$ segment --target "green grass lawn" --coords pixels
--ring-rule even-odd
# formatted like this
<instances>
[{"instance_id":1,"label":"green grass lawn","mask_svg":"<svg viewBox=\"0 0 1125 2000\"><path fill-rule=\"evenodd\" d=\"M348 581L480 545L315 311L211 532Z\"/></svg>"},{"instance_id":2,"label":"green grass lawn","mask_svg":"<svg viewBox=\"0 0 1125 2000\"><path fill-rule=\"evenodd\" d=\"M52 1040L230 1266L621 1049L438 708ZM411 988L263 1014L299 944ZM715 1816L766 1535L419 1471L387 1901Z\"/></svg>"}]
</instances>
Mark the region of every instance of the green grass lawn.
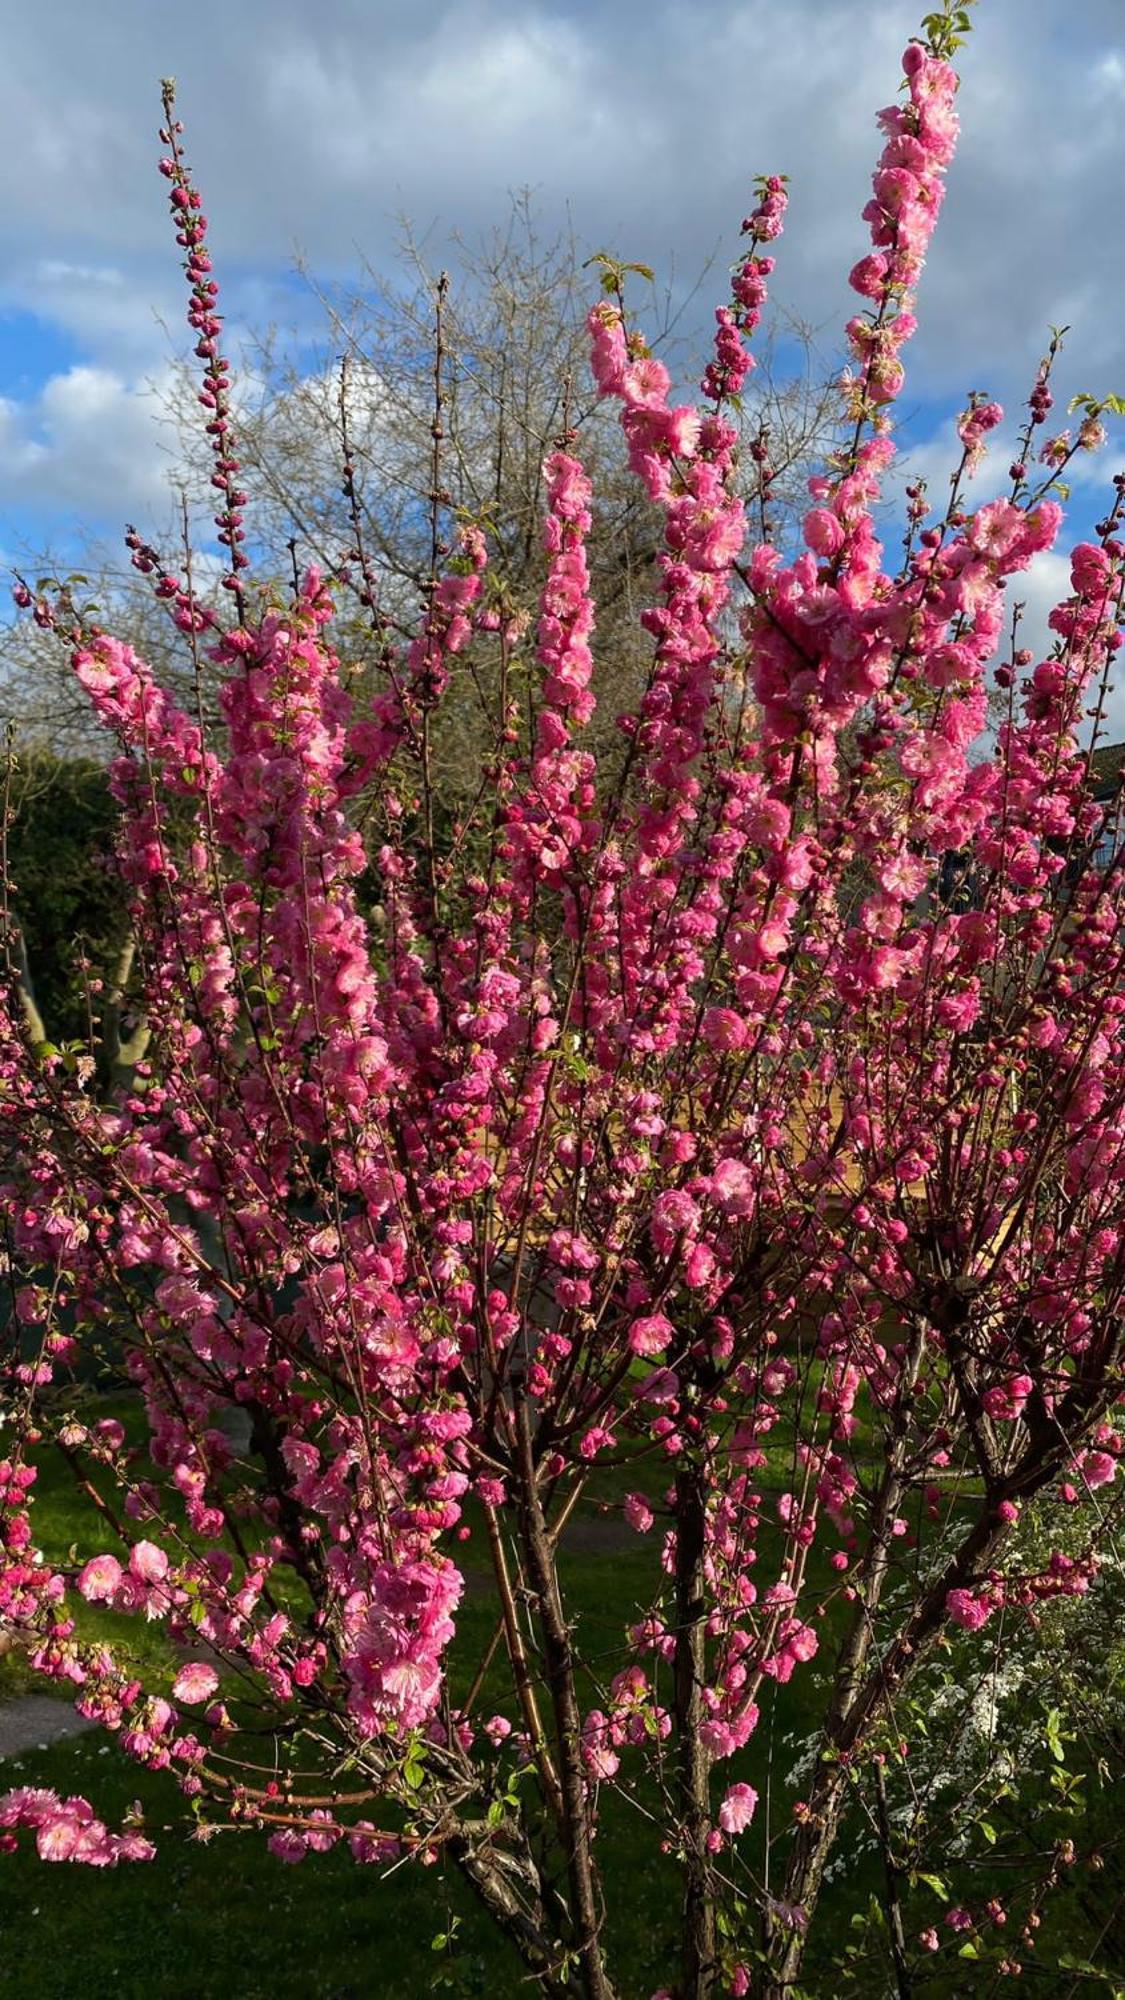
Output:
<instances>
[{"instance_id":1,"label":"green grass lawn","mask_svg":"<svg viewBox=\"0 0 1125 2000\"><path fill-rule=\"evenodd\" d=\"M429 1949L429 1940L447 1924L446 1905L472 1920L457 1883L434 1879L435 1871L404 1869L385 1882L338 1851L289 1870L267 1853L261 1835L222 1835L206 1846L189 1844L180 1826L160 1834L155 1862L109 1871L43 1865L28 1849L4 1861L0 1885L0 1990L17 2000L89 2000L111 1995L130 2000L273 2000L273 1996L386 1996L386 2000L414 2000L429 1990L440 1961ZM139 1798L152 1828L179 1818L176 1788L129 1764L92 1734L21 1760L16 1782L50 1785L89 1796L112 1825ZM479 1974L467 1992L503 1992L504 1971L486 1936L481 1942Z\"/></svg>"}]
</instances>

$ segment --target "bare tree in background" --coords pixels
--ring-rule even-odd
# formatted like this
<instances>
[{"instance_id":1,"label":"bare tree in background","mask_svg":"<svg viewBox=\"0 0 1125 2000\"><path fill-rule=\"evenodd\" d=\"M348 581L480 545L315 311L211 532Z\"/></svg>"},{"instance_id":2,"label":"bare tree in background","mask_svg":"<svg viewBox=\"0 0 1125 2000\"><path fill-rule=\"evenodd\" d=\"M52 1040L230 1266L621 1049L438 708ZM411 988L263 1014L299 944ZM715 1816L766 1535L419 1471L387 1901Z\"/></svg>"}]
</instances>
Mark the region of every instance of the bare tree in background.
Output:
<instances>
[{"instance_id":1,"label":"bare tree in background","mask_svg":"<svg viewBox=\"0 0 1125 2000\"><path fill-rule=\"evenodd\" d=\"M432 497L437 479L446 524L467 516L485 525L506 607L515 615L532 611L542 580L543 457L565 433L575 440L600 495L590 558L600 615L595 641L598 707L590 743L608 779L622 751L615 719L639 697L651 648L637 621L660 536L653 508L626 470L619 426L590 383L585 320L598 281L570 227L546 230L529 191L513 196L507 222L476 244L454 238L449 278L433 264L424 240L404 221L391 273L366 263L352 282L327 292L303 272L321 307L323 331L314 354L299 353L274 329L257 336L249 371L258 390L239 412L239 454L253 499L252 528L261 574L291 580L294 564L314 558L335 581L348 581L334 635L341 654L360 678L374 673L381 652L411 628L432 569ZM831 443L840 407L834 376L809 327L778 316L743 407L742 479L753 528L769 517L784 541L786 520L798 516L808 466ZM92 750L90 720L54 639L28 616L6 629L0 652L0 705L22 740L66 756ZM167 685L189 694L202 665L202 695L209 706L209 673L122 554L99 543L85 552L73 593L107 611ZM493 701L486 659L455 689L434 754L436 795L454 814L478 784ZM703 275L687 292L650 298L647 337L690 395L710 335L697 310ZM183 525L205 507L210 458L192 377L185 366L170 411L183 444L178 478ZM171 571L181 569L181 523L175 520L160 553ZM47 553L28 563L29 572L56 576L61 566ZM209 579L196 557L195 587L205 595Z\"/></svg>"}]
</instances>

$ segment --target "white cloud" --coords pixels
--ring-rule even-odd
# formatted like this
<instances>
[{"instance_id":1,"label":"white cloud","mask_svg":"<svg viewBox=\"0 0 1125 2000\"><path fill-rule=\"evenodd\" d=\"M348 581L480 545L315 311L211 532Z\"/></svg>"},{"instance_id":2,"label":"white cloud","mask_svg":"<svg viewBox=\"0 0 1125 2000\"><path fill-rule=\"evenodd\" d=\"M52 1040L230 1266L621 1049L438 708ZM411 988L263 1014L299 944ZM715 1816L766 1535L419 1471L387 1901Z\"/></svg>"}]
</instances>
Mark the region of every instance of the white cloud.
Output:
<instances>
[{"instance_id":1,"label":"white cloud","mask_svg":"<svg viewBox=\"0 0 1125 2000\"><path fill-rule=\"evenodd\" d=\"M1125 53L1116 48L1109 51L1095 62L1092 71L1092 82L1095 95L1125 101Z\"/></svg>"},{"instance_id":2,"label":"white cloud","mask_svg":"<svg viewBox=\"0 0 1125 2000\"><path fill-rule=\"evenodd\" d=\"M435 263L446 231L477 232L503 216L509 187L536 187L548 229L569 204L580 239L646 260L687 288L716 246L720 255L696 309L702 321L720 294L754 172L779 169L792 175L791 225L778 249L775 294L820 326L837 327L849 306L844 276L865 242L861 213L878 144L873 115L895 92L900 49L918 25L918 0L911 0L625 0L430 0L323 0L315 11L299 0L196 0L188 14L156 0L54 0L49 8L15 10L9 23L0 97L6 140L0 168L0 304L34 310L77 343L84 362L116 379L95 415L33 401L7 418L23 457L0 478L4 498L55 492L65 506L93 504L91 437L107 438L102 512L120 512L113 484L147 490L151 474L123 466L121 449L135 445L145 376L167 364L163 323L182 325L181 279L155 163L159 76L176 72L188 152L204 190L227 310L240 320L295 311L281 275L296 246L326 279L355 266L358 246L378 265L387 256L397 212L432 230ZM963 59L963 140L921 293L922 330L908 354L910 398L959 408L970 385L988 389L1015 411L1033 377L1050 322L1072 324L1060 389L1125 389L1125 324L1110 295L1125 256L1125 206L1107 196L1125 168L1125 60L1119 0L1004 1L979 9ZM85 455L70 476L58 458L64 435Z\"/></svg>"},{"instance_id":3,"label":"white cloud","mask_svg":"<svg viewBox=\"0 0 1125 2000\"><path fill-rule=\"evenodd\" d=\"M957 432L955 415L948 417L928 439L906 441L896 470L901 484L925 479L931 507L942 511L949 496L950 477L959 465L963 451ZM1017 409L1008 411L1005 422L988 436L985 456L977 469L961 487L962 504L971 511L1011 490L1011 467L1020 455L1020 439L1011 418L1023 414ZM1110 492L1112 477L1125 458L1125 437L1116 437L1098 452L1076 452L1060 477L1068 491L1076 513ZM1056 421L1037 434L1036 454L1044 437L1069 429L1073 434L1077 420L1059 410ZM1047 468L1033 455L1034 485L1041 486L1049 478Z\"/></svg>"},{"instance_id":4,"label":"white cloud","mask_svg":"<svg viewBox=\"0 0 1125 2000\"><path fill-rule=\"evenodd\" d=\"M65 332L91 357L112 366L132 368L167 358L169 325L178 325L182 313L181 290L174 283L174 268L167 274L128 272L114 264L83 263L61 256L41 256L7 269L3 287L3 299L11 307L33 312L38 318Z\"/></svg>"},{"instance_id":5,"label":"white cloud","mask_svg":"<svg viewBox=\"0 0 1125 2000\"><path fill-rule=\"evenodd\" d=\"M584 179L596 152L620 153L626 138L608 120L608 79L597 71L597 39L566 22L532 17L457 34L446 21L388 65L306 27L277 36L263 57L264 102L271 121L291 131L295 164L325 175L375 201L397 183L430 182L446 201L452 188L505 176L514 165L536 166L550 177L565 154L578 178ZM460 153L457 179L445 179ZM465 141L472 134L472 153L467 159Z\"/></svg>"},{"instance_id":6,"label":"white cloud","mask_svg":"<svg viewBox=\"0 0 1125 2000\"><path fill-rule=\"evenodd\" d=\"M170 460L156 427L170 380L135 385L106 368L78 365L50 377L34 399L0 402L0 509L12 520L21 508L87 517L148 518L154 510L168 510Z\"/></svg>"},{"instance_id":7,"label":"white cloud","mask_svg":"<svg viewBox=\"0 0 1125 2000\"><path fill-rule=\"evenodd\" d=\"M1057 642L1048 625L1049 614L1070 592L1070 563L1068 554L1063 550L1041 551L1033 560L1027 571L1013 578L1008 586L1009 602L1020 602L1025 607L1020 626L1020 642L1040 657L1049 653Z\"/></svg>"}]
</instances>

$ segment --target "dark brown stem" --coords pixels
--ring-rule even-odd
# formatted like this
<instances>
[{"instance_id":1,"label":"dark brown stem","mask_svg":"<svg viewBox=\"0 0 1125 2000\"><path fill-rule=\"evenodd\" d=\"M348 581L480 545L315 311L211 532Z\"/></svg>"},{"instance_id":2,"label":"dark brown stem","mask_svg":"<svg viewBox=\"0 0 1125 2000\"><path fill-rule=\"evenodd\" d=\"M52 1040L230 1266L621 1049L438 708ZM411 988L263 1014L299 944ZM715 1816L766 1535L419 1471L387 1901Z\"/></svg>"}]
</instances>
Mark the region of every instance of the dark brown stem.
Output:
<instances>
[{"instance_id":1,"label":"dark brown stem","mask_svg":"<svg viewBox=\"0 0 1125 2000\"><path fill-rule=\"evenodd\" d=\"M107 1097L112 1098L118 1088L127 1081L136 1064L144 1060L150 1040L150 1028L146 1017L142 1015L130 1036L123 1042L121 1036L121 1019L136 954L136 936L131 931L123 945L111 980L103 1014L102 1041L99 1064Z\"/></svg>"},{"instance_id":2,"label":"dark brown stem","mask_svg":"<svg viewBox=\"0 0 1125 2000\"><path fill-rule=\"evenodd\" d=\"M561 1822L564 1810L559 1781L549 1754L530 1667L521 1631L502 1538L494 1506L485 1506L486 1526L502 1613L501 1627L532 1752L549 1809L557 1822Z\"/></svg>"},{"instance_id":3,"label":"dark brown stem","mask_svg":"<svg viewBox=\"0 0 1125 2000\"><path fill-rule=\"evenodd\" d=\"M14 982L27 1034L33 1042L44 1042L48 1040L46 1027L36 1001L24 934L18 924L10 923L8 940L10 956L14 963Z\"/></svg>"},{"instance_id":4,"label":"dark brown stem","mask_svg":"<svg viewBox=\"0 0 1125 2000\"><path fill-rule=\"evenodd\" d=\"M866 1557L856 1573L857 1600L852 1622L839 1651L832 1703L824 1724L824 1740L832 1759L820 1766L808 1803L808 1814L798 1831L788 1869L783 1910L769 1914L766 1926L767 1949L776 1954L780 1980L766 1988L766 2000L780 2000L788 1994L802 1962L805 1937L847 1798L850 1774L847 1756L862 1732L889 1702L896 1684L888 1675L888 1662L878 1663L864 1681L875 1636L874 1618L888 1577L893 1526L902 1498L912 1399L925 1341L925 1325L916 1323L900 1381L883 1475L874 1503ZM934 1631L944 1616L945 1585L939 1585ZM791 1927L788 1911L794 1907L805 1913L800 1927ZM909 1643L904 1654L904 1672L916 1662ZM966 1560L971 1535L954 1562ZM853 1726L861 1712L866 1719L861 1726ZM984 1522L996 1532L987 1515Z\"/></svg>"},{"instance_id":5,"label":"dark brown stem","mask_svg":"<svg viewBox=\"0 0 1125 2000\"><path fill-rule=\"evenodd\" d=\"M570 1968L551 1935L537 1872L528 1855L511 1855L490 1838L474 1838L469 1828L455 1832L445 1843L445 1849L483 1906L535 1977L541 1992L552 2000L585 2000L591 1988Z\"/></svg>"},{"instance_id":6,"label":"dark brown stem","mask_svg":"<svg viewBox=\"0 0 1125 2000\"><path fill-rule=\"evenodd\" d=\"M443 271L439 276L435 296L431 485L430 500L431 547L426 620L429 626L433 618L441 551L440 526L444 494L441 482L445 395L443 368L445 356L444 331L444 310L448 292L448 275ZM428 681L421 689L421 712L419 732L424 834L423 854L435 952L442 938L436 857L431 729L434 692ZM443 1022L445 1018L445 997L440 977L437 982L437 998Z\"/></svg>"},{"instance_id":7,"label":"dark brown stem","mask_svg":"<svg viewBox=\"0 0 1125 2000\"><path fill-rule=\"evenodd\" d=\"M584 2000L614 2000L604 1964L600 1938L601 1921L592 1851L592 1815L581 1755L581 1720L575 1680L575 1662L558 1586L556 1551L551 1542L538 1488L529 1408L522 1397L517 1412L521 1527L530 1586L536 1601L546 1682L550 1693L555 1723L557 1772L562 1796L565 1855L570 1892L575 1951L580 1967Z\"/></svg>"},{"instance_id":8,"label":"dark brown stem","mask_svg":"<svg viewBox=\"0 0 1125 2000\"><path fill-rule=\"evenodd\" d=\"M887 1893L887 1909L891 1951L899 2000L911 2000L912 1989L909 1971L902 1908L899 1890L900 1876L894 1857L891 1829L887 1806L884 1764L877 1760L875 1765L876 1819Z\"/></svg>"},{"instance_id":9,"label":"dark brown stem","mask_svg":"<svg viewBox=\"0 0 1125 2000\"><path fill-rule=\"evenodd\" d=\"M706 1600L704 1587L705 1487L702 1468L691 1464L678 1470L676 1481L676 1646L674 1664L678 1789L684 1851L685 1894L683 1920L681 2000L705 2000L714 1992L717 1969L715 1909L707 1842L711 1829L709 1773L710 1760L699 1730L704 1719L703 1694L706 1678Z\"/></svg>"},{"instance_id":10,"label":"dark brown stem","mask_svg":"<svg viewBox=\"0 0 1125 2000\"><path fill-rule=\"evenodd\" d=\"M762 2000L791 2000L827 1862L838 1832L855 1760L874 1728L890 1714L894 1702L932 1648L947 1619L949 1592L973 1583L989 1565L1009 1531L999 1509L1006 1500L1025 1504L1045 1489L1072 1457L1076 1444L1102 1416L1106 1407L1104 1375L1092 1365L1087 1379L1080 1378L1056 1406L1052 1420L1031 1421L1026 1452L988 1499L949 1562L921 1597L885 1651L866 1671L875 1640L873 1617L877 1597L869 1580L838 1666L835 1692L822 1734L827 1753L810 1790L807 1814L795 1838L786 1880L785 1903L804 1912L800 1928L783 1927L775 1914L767 1925L767 1948L774 1958ZM888 1487L902 1448L892 1441L889 1465L872 1532L873 1563L869 1557L869 1575L886 1578L887 1564L880 1547Z\"/></svg>"}]
</instances>

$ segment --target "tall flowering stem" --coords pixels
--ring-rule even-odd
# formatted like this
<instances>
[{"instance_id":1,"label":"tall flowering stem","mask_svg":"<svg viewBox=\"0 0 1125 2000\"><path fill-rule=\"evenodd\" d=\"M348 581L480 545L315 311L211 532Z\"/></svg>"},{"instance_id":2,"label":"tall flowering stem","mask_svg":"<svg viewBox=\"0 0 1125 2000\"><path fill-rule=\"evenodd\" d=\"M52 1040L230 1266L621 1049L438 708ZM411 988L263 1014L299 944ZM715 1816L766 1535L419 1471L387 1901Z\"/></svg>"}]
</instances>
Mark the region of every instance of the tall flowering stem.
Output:
<instances>
[{"instance_id":1,"label":"tall flowering stem","mask_svg":"<svg viewBox=\"0 0 1125 2000\"><path fill-rule=\"evenodd\" d=\"M228 551L230 567L223 581L234 597L241 620L245 613L242 575L251 562L246 551L243 512L248 495L237 485L241 465L236 456L230 404L230 372L220 344L223 321L217 308L218 290L206 241L207 225L200 194L185 163L180 142L183 126L174 116L175 88L173 79L165 79L161 87L165 123L159 135L169 151L160 162L160 170L169 183L169 202L178 245L184 250L184 271L189 283L188 323L196 336L195 354L202 365L202 381L198 396L206 415L205 431L211 443L213 468L211 482L223 502L215 521L218 540Z\"/></svg>"}]
</instances>

